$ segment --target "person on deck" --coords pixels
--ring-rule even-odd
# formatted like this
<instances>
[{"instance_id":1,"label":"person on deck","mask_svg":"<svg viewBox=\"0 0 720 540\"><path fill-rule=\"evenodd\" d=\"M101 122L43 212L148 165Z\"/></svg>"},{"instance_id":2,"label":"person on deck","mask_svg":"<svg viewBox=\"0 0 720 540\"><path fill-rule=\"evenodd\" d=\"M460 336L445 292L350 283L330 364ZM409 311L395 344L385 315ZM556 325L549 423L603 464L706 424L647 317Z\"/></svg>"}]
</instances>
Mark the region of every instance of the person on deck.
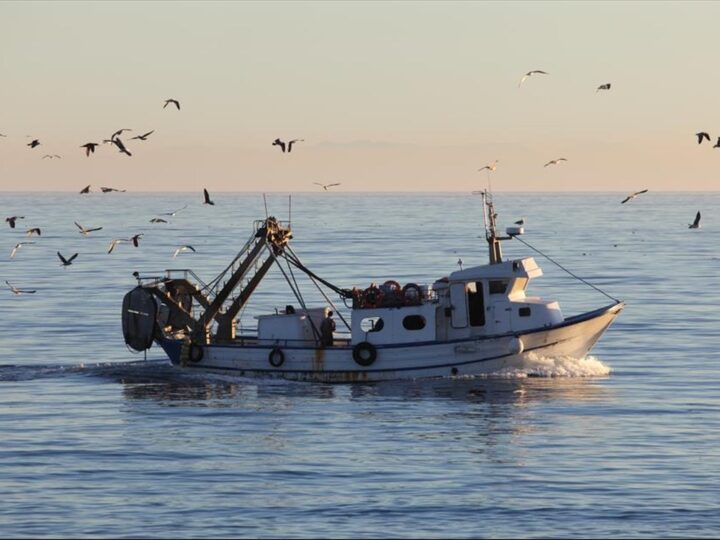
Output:
<instances>
[{"instance_id":1,"label":"person on deck","mask_svg":"<svg viewBox=\"0 0 720 540\"><path fill-rule=\"evenodd\" d=\"M333 311L328 311L327 315L322 322L320 327L321 341L321 346L333 346L333 333L336 328L336 324L332 317L333 317Z\"/></svg>"}]
</instances>

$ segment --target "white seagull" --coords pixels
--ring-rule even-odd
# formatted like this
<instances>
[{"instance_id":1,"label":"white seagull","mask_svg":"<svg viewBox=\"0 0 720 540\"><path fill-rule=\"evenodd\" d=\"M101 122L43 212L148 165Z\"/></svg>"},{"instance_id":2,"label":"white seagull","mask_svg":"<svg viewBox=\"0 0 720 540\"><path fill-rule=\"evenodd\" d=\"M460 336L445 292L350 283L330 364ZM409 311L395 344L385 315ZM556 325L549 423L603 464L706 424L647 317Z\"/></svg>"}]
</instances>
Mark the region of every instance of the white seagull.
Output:
<instances>
[{"instance_id":1,"label":"white seagull","mask_svg":"<svg viewBox=\"0 0 720 540\"><path fill-rule=\"evenodd\" d=\"M107 252L108 254L112 253L112 252L117 244L124 242L128 242L131 240L125 239L113 239L110 244Z\"/></svg>"},{"instance_id":2,"label":"white seagull","mask_svg":"<svg viewBox=\"0 0 720 540\"><path fill-rule=\"evenodd\" d=\"M500 160L495 160L490 164L485 166L477 170L479 171L486 170L486 169L493 172L496 170L498 161Z\"/></svg>"},{"instance_id":3,"label":"white seagull","mask_svg":"<svg viewBox=\"0 0 720 540\"><path fill-rule=\"evenodd\" d=\"M179 246L175 251L173 257L173 258L177 257L178 254L182 252L190 250L191 251L196 252L196 251L192 246L188 245L182 245L184 246Z\"/></svg>"},{"instance_id":4,"label":"white seagull","mask_svg":"<svg viewBox=\"0 0 720 540\"><path fill-rule=\"evenodd\" d=\"M341 183L323 184L316 182L314 182L314 184L322 187L324 191L328 191L328 188L341 185Z\"/></svg>"},{"instance_id":5,"label":"white seagull","mask_svg":"<svg viewBox=\"0 0 720 540\"><path fill-rule=\"evenodd\" d=\"M556 165L562 162L566 162L569 161L565 158L557 158L559 159L551 160L544 165L544 167L546 167L550 165Z\"/></svg>"},{"instance_id":6,"label":"white seagull","mask_svg":"<svg viewBox=\"0 0 720 540\"><path fill-rule=\"evenodd\" d=\"M641 194L646 193L649 189L645 189L631 194L626 197L621 203L622 204L626 203L632 200Z\"/></svg>"},{"instance_id":7,"label":"white seagull","mask_svg":"<svg viewBox=\"0 0 720 540\"><path fill-rule=\"evenodd\" d=\"M528 72L521 78L521 79L518 85L518 87L520 87L526 79L534 74L549 74L541 70L532 70Z\"/></svg>"},{"instance_id":8,"label":"white seagull","mask_svg":"<svg viewBox=\"0 0 720 540\"><path fill-rule=\"evenodd\" d=\"M13 294L17 295L26 294L32 294L36 293L36 290L22 289L17 288L12 285L6 280L5 282L8 286Z\"/></svg>"},{"instance_id":9,"label":"white seagull","mask_svg":"<svg viewBox=\"0 0 720 540\"><path fill-rule=\"evenodd\" d=\"M74 222L76 226L80 229L79 233L84 235L85 236L92 232L102 230L103 227L89 228L87 228L83 226L76 222Z\"/></svg>"},{"instance_id":10,"label":"white seagull","mask_svg":"<svg viewBox=\"0 0 720 540\"><path fill-rule=\"evenodd\" d=\"M14 247L11 253L10 258L14 258L18 249L20 249L23 245L30 244L35 244L35 242L18 242Z\"/></svg>"}]
</instances>

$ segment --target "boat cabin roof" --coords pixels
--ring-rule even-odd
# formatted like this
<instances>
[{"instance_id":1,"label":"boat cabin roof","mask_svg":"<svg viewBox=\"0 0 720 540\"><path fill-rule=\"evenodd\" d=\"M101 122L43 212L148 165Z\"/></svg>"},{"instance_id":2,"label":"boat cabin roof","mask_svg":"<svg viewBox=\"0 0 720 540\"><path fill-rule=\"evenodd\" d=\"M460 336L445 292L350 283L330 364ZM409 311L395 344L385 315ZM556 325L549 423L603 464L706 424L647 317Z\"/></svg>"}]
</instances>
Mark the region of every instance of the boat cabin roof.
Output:
<instances>
[{"instance_id":1,"label":"boat cabin roof","mask_svg":"<svg viewBox=\"0 0 720 540\"><path fill-rule=\"evenodd\" d=\"M542 276L542 271L535 261L534 257L527 257L522 259L510 260L499 263L472 267L449 274L449 282L466 282L475 281L483 279L522 278L526 278L531 279L537 277Z\"/></svg>"}]
</instances>

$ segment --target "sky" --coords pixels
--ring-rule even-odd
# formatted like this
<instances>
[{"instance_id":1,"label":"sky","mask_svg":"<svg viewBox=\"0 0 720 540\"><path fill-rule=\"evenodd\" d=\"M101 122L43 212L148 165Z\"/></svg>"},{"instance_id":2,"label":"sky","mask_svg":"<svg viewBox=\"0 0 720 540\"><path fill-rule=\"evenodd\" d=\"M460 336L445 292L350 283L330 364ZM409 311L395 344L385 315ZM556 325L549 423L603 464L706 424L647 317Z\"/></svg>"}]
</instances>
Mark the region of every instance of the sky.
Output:
<instances>
[{"instance_id":1,"label":"sky","mask_svg":"<svg viewBox=\"0 0 720 540\"><path fill-rule=\"evenodd\" d=\"M0 1L0 134L0 191L78 191L87 184L139 191L310 191L322 189L314 183L338 183L337 191L469 191L491 186L496 191L716 191L720 185L720 148L711 148L720 135L720 74L715 56L720 2L100 2L22 2ZM121 127L134 130L121 135L132 156L123 155L106 143L88 158L80 145L104 140ZM275 139L301 139L289 154L270 144ZM708 131L713 141L698 146L695 132ZM530 77L519 87L520 78L531 69L547 71ZM180 101L181 110L163 106L168 97ZM477 170L495 160L499 160L494 173ZM146 141L130 140L131 136L155 130ZM568 162L544 167L545 162L562 157ZM32 150L26 144L36 137L42 144ZM595 91L604 83L612 83L609 91Z\"/></svg>"}]
</instances>

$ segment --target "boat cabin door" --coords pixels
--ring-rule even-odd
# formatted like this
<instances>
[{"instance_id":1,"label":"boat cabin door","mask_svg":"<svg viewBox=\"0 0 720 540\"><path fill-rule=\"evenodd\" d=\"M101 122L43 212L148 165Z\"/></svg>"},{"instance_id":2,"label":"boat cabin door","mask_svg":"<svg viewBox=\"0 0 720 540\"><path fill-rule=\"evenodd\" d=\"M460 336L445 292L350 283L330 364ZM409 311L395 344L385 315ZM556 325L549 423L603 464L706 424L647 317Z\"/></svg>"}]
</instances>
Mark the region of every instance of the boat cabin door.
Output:
<instances>
[{"instance_id":1,"label":"boat cabin door","mask_svg":"<svg viewBox=\"0 0 720 540\"><path fill-rule=\"evenodd\" d=\"M451 318L451 326L454 328L464 328L468 326L468 317L467 306L466 287L465 283L451 283L450 288Z\"/></svg>"}]
</instances>

